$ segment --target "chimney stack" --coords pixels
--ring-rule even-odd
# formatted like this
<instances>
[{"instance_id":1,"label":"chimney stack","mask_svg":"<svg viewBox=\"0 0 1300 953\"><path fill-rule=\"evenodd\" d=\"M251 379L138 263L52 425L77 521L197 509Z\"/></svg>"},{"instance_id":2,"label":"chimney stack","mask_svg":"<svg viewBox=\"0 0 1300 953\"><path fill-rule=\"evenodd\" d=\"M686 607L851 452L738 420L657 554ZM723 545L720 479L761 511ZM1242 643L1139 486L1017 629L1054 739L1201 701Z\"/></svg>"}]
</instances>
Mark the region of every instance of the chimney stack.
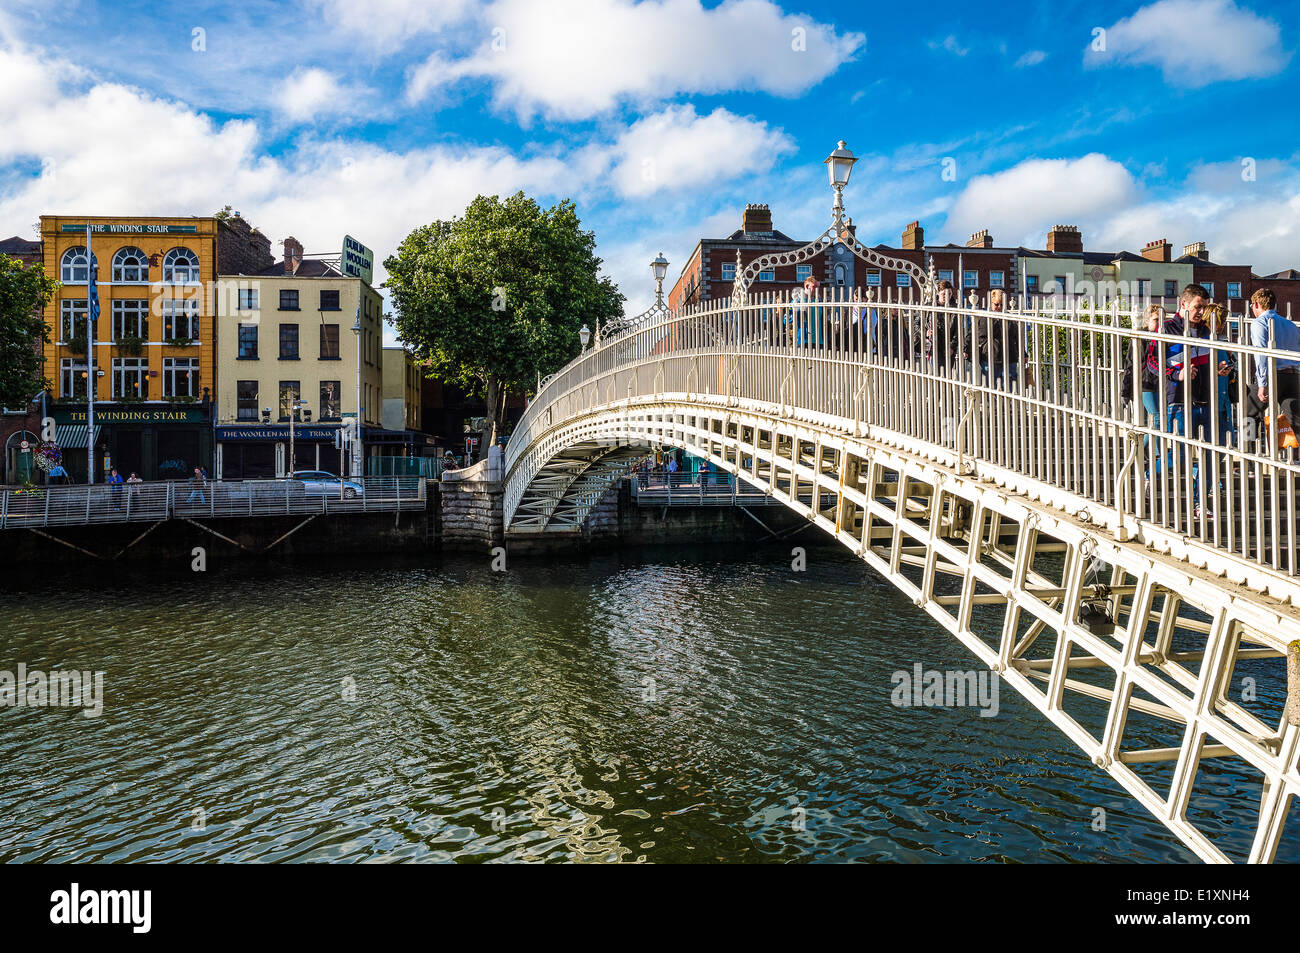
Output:
<instances>
[{"instance_id":1,"label":"chimney stack","mask_svg":"<svg viewBox=\"0 0 1300 953\"><path fill-rule=\"evenodd\" d=\"M987 228L971 235L966 244L966 247L977 248L990 248L994 245Z\"/></svg>"},{"instance_id":2,"label":"chimney stack","mask_svg":"<svg viewBox=\"0 0 1300 953\"><path fill-rule=\"evenodd\" d=\"M742 230L748 233L752 232L769 233L773 231L772 218L769 206L766 204L748 203L745 208L742 219Z\"/></svg>"},{"instance_id":3,"label":"chimney stack","mask_svg":"<svg viewBox=\"0 0 1300 953\"><path fill-rule=\"evenodd\" d=\"M1166 239L1162 239L1154 240L1144 245L1141 253L1142 257L1148 260L1156 262L1171 262L1171 245Z\"/></svg>"},{"instance_id":4,"label":"chimney stack","mask_svg":"<svg viewBox=\"0 0 1300 953\"><path fill-rule=\"evenodd\" d=\"M303 246L297 239L290 236L283 241L284 255L284 274L289 275L295 274L301 264L303 256Z\"/></svg>"},{"instance_id":5,"label":"chimney stack","mask_svg":"<svg viewBox=\"0 0 1300 953\"><path fill-rule=\"evenodd\" d=\"M1205 241L1198 241L1184 246L1183 252L1183 256L1189 256L1208 261L1208 251Z\"/></svg>"},{"instance_id":6,"label":"chimney stack","mask_svg":"<svg viewBox=\"0 0 1300 953\"><path fill-rule=\"evenodd\" d=\"M1055 225L1049 231L1047 237L1047 251L1054 253L1083 253L1082 237L1077 226Z\"/></svg>"},{"instance_id":7,"label":"chimney stack","mask_svg":"<svg viewBox=\"0 0 1300 953\"><path fill-rule=\"evenodd\" d=\"M901 241L901 248L905 250L922 250L924 247L924 236L923 227L919 225L919 221L914 221L906 226L902 234Z\"/></svg>"}]
</instances>

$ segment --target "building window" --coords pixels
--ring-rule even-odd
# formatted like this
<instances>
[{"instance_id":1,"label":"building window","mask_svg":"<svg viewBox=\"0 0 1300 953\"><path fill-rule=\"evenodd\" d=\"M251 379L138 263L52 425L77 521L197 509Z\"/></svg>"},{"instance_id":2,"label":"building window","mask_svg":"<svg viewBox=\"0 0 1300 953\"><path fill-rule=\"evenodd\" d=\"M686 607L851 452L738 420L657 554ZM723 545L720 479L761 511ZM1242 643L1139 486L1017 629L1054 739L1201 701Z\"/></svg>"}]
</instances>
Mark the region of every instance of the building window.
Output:
<instances>
[{"instance_id":1,"label":"building window","mask_svg":"<svg viewBox=\"0 0 1300 953\"><path fill-rule=\"evenodd\" d=\"M61 299L60 304L60 341L69 342L75 337L87 335L88 299Z\"/></svg>"},{"instance_id":2,"label":"building window","mask_svg":"<svg viewBox=\"0 0 1300 953\"><path fill-rule=\"evenodd\" d=\"M1139 300L1145 300L1149 298L1151 289L1151 279L1136 279L1136 295Z\"/></svg>"},{"instance_id":3,"label":"building window","mask_svg":"<svg viewBox=\"0 0 1300 953\"><path fill-rule=\"evenodd\" d=\"M292 404L295 399L301 399L301 392L300 381L295 380L289 381L281 380L279 384L279 418L284 421L289 419ZM300 408L294 419L299 419L301 415Z\"/></svg>"},{"instance_id":4,"label":"building window","mask_svg":"<svg viewBox=\"0 0 1300 953\"><path fill-rule=\"evenodd\" d=\"M187 341L198 340L199 334L198 299L165 299L161 302L163 321L163 341Z\"/></svg>"},{"instance_id":5,"label":"building window","mask_svg":"<svg viewBox=\"0 0 1300 953\"><path fill-rule=\"evenodd\" d=\"M335 360L340 359L339 338L340 325L336 324L321 324L320 329L320 360Z\"/></svg>"},{"instance_id":6,"label":"building window","mask_svg":"<svg viewBox=\"0 0 1300 953\"><path fill-rule=\"evenodd\" d=\"M909 274L900 272L896 274L896 287L911 287L911 279Z\"/></svg>"},{"instance_id":7,"label":"building window","mask_svg":"<svg viewBox=\"0 0 1300 953\"><path fill-rule=\"evenodd\" d=\"M734 280L736 267L734 262L723 262L721 265L721 278L727 280ZM369 303L367 300L367 314L369 310Z\"/></svg>"},{"instance_id":8,"label":"building window","mask_svg":"<svg viewBox=\"0 0 1300 953\"><path fill-rule=\"evenodd\" d=\"M1214 295L1214 282L1201 282L1206 289L1210 297L1210 300L1215 300Z\"/></svg>"},{"instance_id":9,"label":"building window","mask_svg":"<svg viewBox=\"0 0 1300 953\"><path fill-rule=\"evenodd\" d=\"M1026 292L1030 294L1039 292L1039 276L1030 274L1025 275L1026 281Z\"/></svg>"},{"instance_id":10,"label":"building window","mask_svg":"<svg viewBox=\"0 0 1300 953\"><path fill-rule=\"evenodd\" d=\"M798 282L802 283L808 278L812 276L812 265L801 264L796 266L796 277Z\"/></svg>"},{"instance_id":11,"label":"building window","mask_svg":"<svg viewBox=\"0 0 1300 953\"><path fill-rule=\"evenodd\" d=\"M1063 275L1054 275L1055 290L1054 294L1065 295L1068 286L1067 276Z\"/></svg>"},{"instance_id":12,"label":"building window","mask_svg":"<svg viewBox=\"0 0 1300 953\"><path fill-rule=\"evenodd\" d=\"M142 299L115 299L112 303L112 326L113 340L118 343L129 336L143 339L148 339L148 329L149 301Z\"/></svg>"},{"instance_id":13,"label":"building window","mask_svg":"<svg viewBox=\"0 0 1300 953\"><path fill-rule=\"evenodd\" d=\"M114 256L112 264L112 281L117 282L124 282L139 283L148 281L148 258L143 251L135 247L126 247L119 250Z\"/></svg>"},{"instance_id":14,"label":"building window","mask_svg":"<svg viewBox=\"0 0 1300 953\"><path fill-rule=\"evenodd\" d=\"M87 360L83 358L69 359L65 358L60 361L60 396L65 399L85 399L88 368Z\"/></svg>"},{"instance_id":15,"label":"building window","mask_svg":"<svg viewBox=\"0 0 1300 953\"><path fill-rule=\"evenodd\" d=\"M881 271L878 269L866 269L864 281L867 286L879 286L881 283Z\"/></svg>"},{"instance_id":16,"label":"building window","mask_svg":"<svg viewBox=\"0 0 1300 953\"><path fill-rule=\"evenodd\" d=\"M340 404L341 392L341 381L326 381L322 380L320 384L319 401L319 420L332 420L341 419L341 408Z\"/></svg>"},{"instance_id":17,"label":"building window","mask_svg":"<svg viewBox=\"0 0 1300 953\"><path fill-rule=\"evenodd\" d=\"M237 420L257 421L259 413L258 401L259 395L259 382L255 380L238 380L237 385Z\"/></svg>"},{"instance_id":18,"label":"building window","mask_svg":"<svg viewBox=\"0 0 1300 953\"><path fill-rule=\"evenodd\" d=\"M939 269L937 273L939 281L946 280L952 283L954 276L954 271L951 269Z\"/></svg>"},{"instance_id":19,"label":"building window","mask_svg":"<svg viewBox=\"0 0 1300 953\"><path fill-rule=\"evenodd\" d=\"M971 270L963 270L963 288L976 288L978 285L978 275L977 271Z\"/></svg>"},{"instance_id":20,"label":"building window","mask_svg":"<svg viewBox=\"0 0 1300 953\"><path fill-rule=\"evenodd\" d=\"M768 269L760 271L759 276L759 281L770 282L775 281L775 273L773 269Z\"/></svg>"},{"instance_id":21,"label":"building window","mask_svg":"<svg viewBox=\"0 0 1300 953\"><path fill-rule=\"evenodd\" d=\"M1178 286L1176 280L1165 280L1164 285L1164 297L1176 297L1178 294Z\"/></svg>"},{"instance_id":22,"label":"building window","mask_svg":"<svg viewBox=\"0 0 1300 953\"><path fill-rule=\"evenodd\" d=\"M279 359L299 359L299 326L295 324L288 324L282 323L279 327Z\"/></svg>"},{"instance_id":23,"label":"building window","mask_svg":"<svg viewBox=\"0 0 1300 953\"><path fill-rule=\"evenodd\" d=\"M1005 273L1002 271L990 271L989 276L989 284L990 288L1005 288Z\"/></svg>"},{"instance_id":24,"label":"building window","mask_svg":"<svg viewBox=\"0 0 1300 953\"><path fill-rule=\"evenodd\" d=\"M89 279L89 268L87 262L87 251L84 245L67 249L61 260L60 277L62 282L72 284L86 284ZM97 269L97 255L94 259L95 268Z\"/></svg>"},{"instance_id":25,"label":"building window","mask_svg":"<svg viewBox=\"0 0 1300 953\"><path fill-rule=\"evenodd\" d=\"M254 288L239 288L238 295L237 310L246 311L257 310L259 306L259 300L258 289Z\"/></svg>"},{"instance_id":26,"label":"building window","mask_svg":"<svg viewBox=\"0 0 1300 953\"><path fill-rule=\"evenodd\" d=\"M340 310L340 292L337 290L322 289L319 294L319 310Z\"/></svg>"},{"instance_id":27,"label":"building window","mask_svg":"<svg viewBox=\"0 0 1300 953\"><path fill-rule=\"evenodd\" d=\"M1241 282L1227 282L1227 298L1241 298Z\"/></svg>"},{"instance_id":28,"label":"building window","mask_svg":"<svg viewBox=\"0 0 1300 953\"><path fill-rule=\"evenodd\" d=\"M113 358L112 370L114 398L118 400L147 400L148 364L145 358Z\"/></svg>"},{"instance_id":29,"label":"building window","mask_svg":"<svg viewBox=\"0 0 1300 953\"><path fill-rule=\"evenodd\" d=\"M163 362L163 397L199 397L199 360L195 358L165 358Z\"/></svg>"},{"instance_id":30,"label":"building window","mask_svg":"<svg viewBox=\"0 0 1300 953\"><path fill-rule=\"evenodd\" d=\"M238 359L245 360L256 360L258 356L258 326L254 324L239 324L238 329Z\"/></svg>"},{"instance_id":31,"label":"building window","mask_svg":"<svg viewBox=\"0 0 1300 953\"><path fill-rule=\"evenodd\" d=\"M188 248L178 247L167 252L163 261L162 279L164 283L178 284L183 283L196 283L200 280L198 256Z\"/></svg>"},{"instance_id":32,"label":"building window","mask_svg":"<svg viewBox=\"0 0 1300 953\"><path fill-rule=\"evenodd\" d=\"M299 292L295 289L283 289L279 291L279 310L284 310L295 311L299 310Z\"/></svg>"}]
</instances>

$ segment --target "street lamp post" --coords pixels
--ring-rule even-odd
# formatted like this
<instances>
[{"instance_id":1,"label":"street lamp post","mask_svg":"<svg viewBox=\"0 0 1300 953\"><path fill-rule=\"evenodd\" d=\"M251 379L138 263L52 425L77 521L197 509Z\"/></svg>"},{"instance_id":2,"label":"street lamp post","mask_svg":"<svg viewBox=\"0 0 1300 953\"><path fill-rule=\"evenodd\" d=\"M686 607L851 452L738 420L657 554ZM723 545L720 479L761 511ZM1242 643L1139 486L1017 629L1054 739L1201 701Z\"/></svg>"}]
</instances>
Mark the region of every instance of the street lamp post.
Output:
<instances>
[{"instance_id":1,"label":"street lamp post","mask_svg":"<svg viewBox=\"0 0 1300 953\"><path fill-rule=\"evenodd\" d=\"M579 332L580 341L582 350L585 352L591 338L591 332L585 322Z\"/></svg>"},{"instance_id":2,"label":"street lamp post","mask_svg":"<svg viewBox=\"0 0 1300 953\"><path fill-rule=\"evenodd\" d=\"M299 411L307 407L307 403L299 398L298 392L291 392L289 422L289 454L288 477L292 478L296 468L295 447L295 420Z\"/></svg>"},{"instance_id":3,"label":"street lamp post","mask_svg":"<svg viewBox=\"0 0 1300 953\"><path fill-rule=\"evenodd\" d=\"M666 277L668 267L669 263L661 251L658 255L651 263L652 271L656 284L655 306L658 308L663 308L663 283Z\"/></svg>"},{"instance_id":4,"label":"street lamp post","mask_svg":"<svg viewBox=\"0 0 1300 953\"><path fill-rule=\"evenodd\" d=\"M357 478L363 475L359 472L361 468L362 400L361 357L361 307L360 294L353 329L355 342L356 382L356 402L355 431L351 436L351 460L352 472L350 476Z\"/></svg>"},{"instance_id":5,"label":"street lamp post","mask_svg":"<svg viewBox=\"0 0 1300 953\"><path fill-rule=\"evenodd\" d=\"M743 302L751 283L761 272L775 267L792 265L824 254L835 245L842 245L863 261L885 269L908 274L921 292L922 301L931 301L935 284L934 275L908 259L885 255L858 242L853 230L852 220L845 216L843 193L857 159L843 140L839 140L836 147L824 161L834 196L831 225L820 235L802 247L791 251L774 252L757 257L746 266L742 263L740 247L736 251L736 269L732 295L734 301Z\"/></svg>"}]
</instances>

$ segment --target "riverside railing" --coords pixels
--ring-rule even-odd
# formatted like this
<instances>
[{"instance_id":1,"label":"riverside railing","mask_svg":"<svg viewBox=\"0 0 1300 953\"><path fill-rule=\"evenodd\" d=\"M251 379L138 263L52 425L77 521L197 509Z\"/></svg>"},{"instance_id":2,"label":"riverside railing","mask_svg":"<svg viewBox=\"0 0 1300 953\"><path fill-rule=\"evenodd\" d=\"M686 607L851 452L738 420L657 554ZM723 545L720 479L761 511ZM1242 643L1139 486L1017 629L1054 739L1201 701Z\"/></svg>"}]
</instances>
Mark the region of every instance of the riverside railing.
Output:
<instances>
[{"instance_id":1,"label":"riverside railing","mask_svg":"<svg viewBox=\"0 0 1300 953\"><path fill-rule=\"evenodd\" d=\"M425 479L408 476L352 478L340 483L282 479L272 480L206 481L201 487L186 481L37 487L33 489L9 487L0 488L0 529L155 521L174 518L282 516L286 515L382 512L425 509Z\"/></svg>"},{"instance_id":2,"label":"riverside railing","mask_svg":"<svg viewBox=\"0 0 1300 953\"><path fill-rule=\"evenodd\" d=\"M1280 446L1287 432L1278 417L1300 417L1300 406L1276 397L1295 392L1286 363L1300 355L1249 344L1249 316L1228 314L1206 326L1181 326L1170 312L1156 330L1146 330L1144 308L1049 296L1011 301L1009 311L924 304L911 291L888 289L881 299L853 298L833 287L809 300L773 293L691 306L602 341L547 380L526 409L506 449L507 474L542 434L564 422L629 399L751 406L846 432L893 439L917 450L944 447L962 467L995 467L1030 479L1047 491L1059 490L1275 570L1297 572L1297 511L1300 471L1292 450ZM1156 384L1144 397L1142 368L1150 359ZM525 488L507 485L508 511ZM1263 382L1267 400L1251 399ZM1125 386L1125 364L1135 367Z\"/></svg>"}]
</instances>

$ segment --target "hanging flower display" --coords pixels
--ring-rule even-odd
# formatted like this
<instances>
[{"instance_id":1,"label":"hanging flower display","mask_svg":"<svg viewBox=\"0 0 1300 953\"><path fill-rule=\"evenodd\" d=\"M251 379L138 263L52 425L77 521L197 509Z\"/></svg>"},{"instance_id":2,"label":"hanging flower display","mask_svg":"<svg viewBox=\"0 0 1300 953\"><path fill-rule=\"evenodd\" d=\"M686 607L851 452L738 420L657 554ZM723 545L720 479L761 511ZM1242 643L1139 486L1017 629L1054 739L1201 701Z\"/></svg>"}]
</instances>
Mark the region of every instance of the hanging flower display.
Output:
<instances>
[{"instance_id":1,"label":"hanging flower display","mask_svg":"<svg viewBox=\"0 0 1300 953\"><path fill-rule=\"evenodd\" d=\"M42 442L34 451L34 461L39 468L47 471L62 463L62 451L55 442Z\"/></svg>"}]
</instances>

